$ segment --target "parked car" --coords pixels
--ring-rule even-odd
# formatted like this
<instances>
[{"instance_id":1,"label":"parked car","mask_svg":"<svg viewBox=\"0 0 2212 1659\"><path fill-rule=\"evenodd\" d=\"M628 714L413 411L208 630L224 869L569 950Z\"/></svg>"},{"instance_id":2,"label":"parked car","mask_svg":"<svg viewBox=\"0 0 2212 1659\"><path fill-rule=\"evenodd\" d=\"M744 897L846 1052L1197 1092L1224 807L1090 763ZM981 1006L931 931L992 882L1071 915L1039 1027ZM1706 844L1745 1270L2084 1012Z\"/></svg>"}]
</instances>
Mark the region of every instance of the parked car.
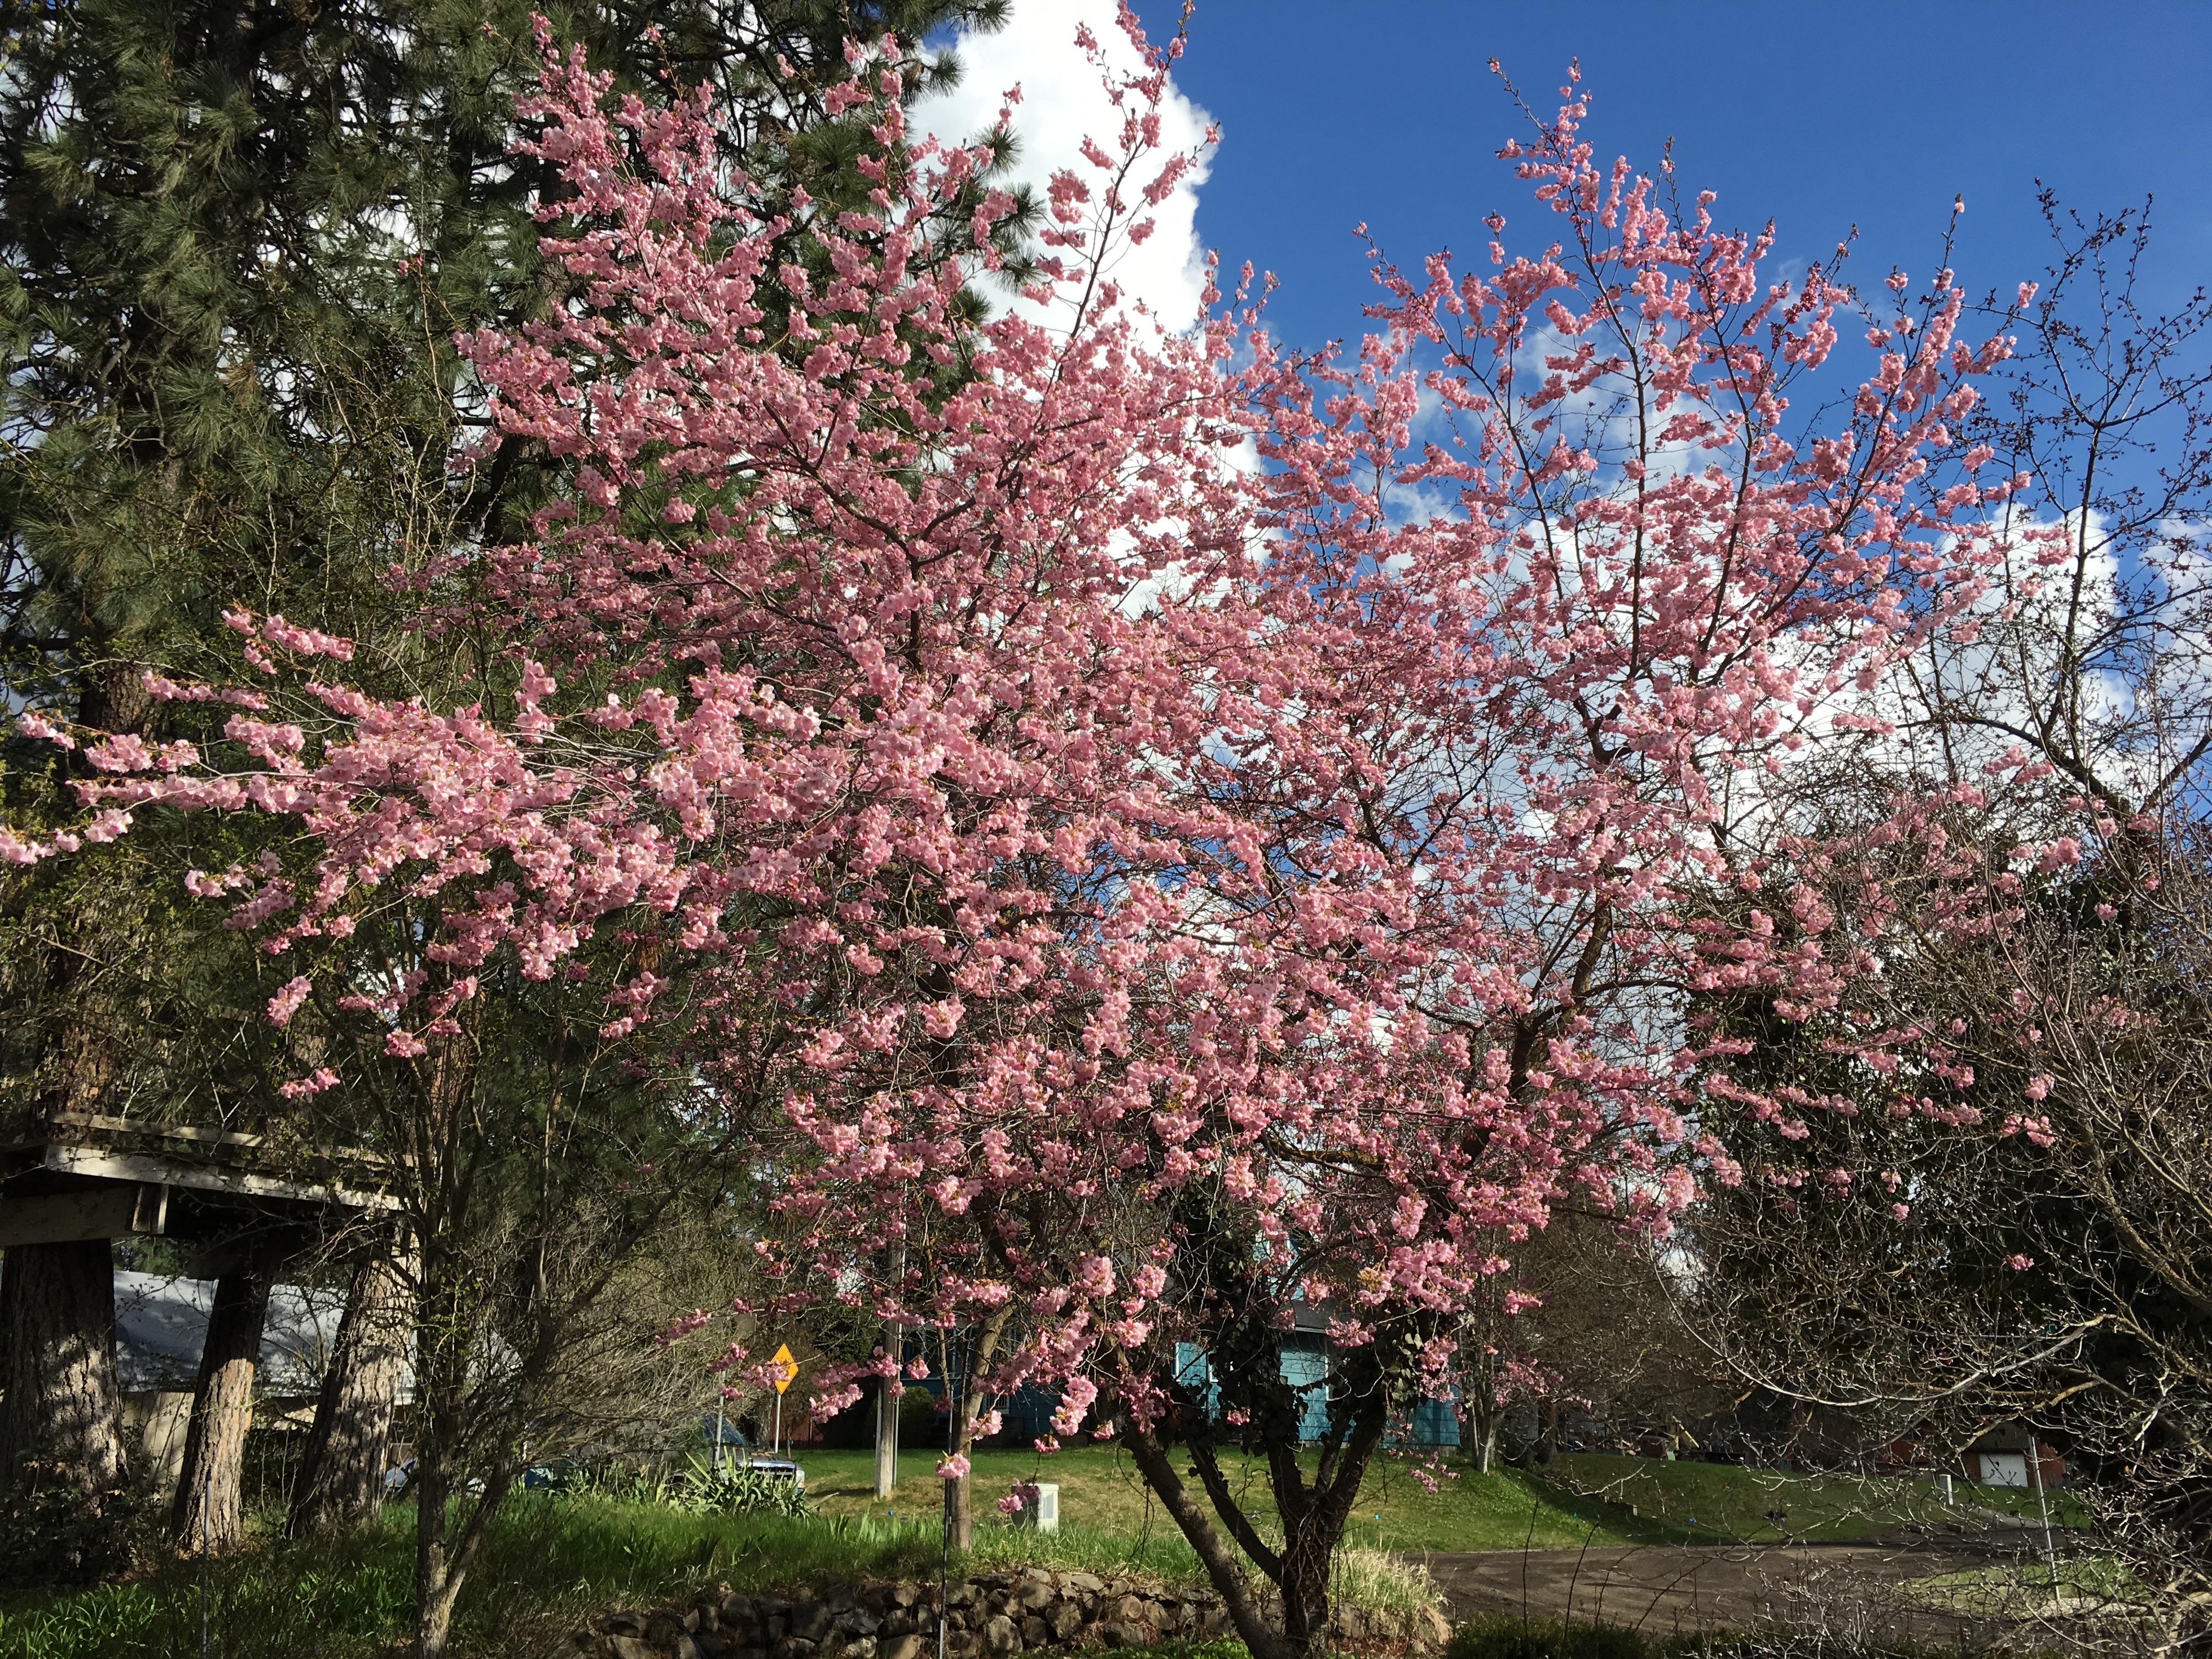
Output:
<instances>
[{"instance_id":1,"label":"parked car","mask_svg":"<svg viewBox=\"0 0 2212 1659\"><path fill-rule=\"evenodd\" d=\"M560 1492L572 1491L585 1484L588 1475L583 1466L573 1458L559 1457L546 1462L531 1466L523 1472L519 1483L523 1488Z\"/></svg>"},{"instance_id":2,"label":"parked car","mask_svg":"<svg viewBox=\"0 0 2212 1659\"><path fill-rule=\"evenodd\" d=\"M756 1450L742 1428L735 1423L703 1413L701 1419L702 1437L707 1443L706 1456L714 1461L719 1445L720 1467L750 1470L775 1479L787 1479L803 1491L805 1479L803 1468L789 1457L763 1455Z\"/></svg>"}]
</instances>

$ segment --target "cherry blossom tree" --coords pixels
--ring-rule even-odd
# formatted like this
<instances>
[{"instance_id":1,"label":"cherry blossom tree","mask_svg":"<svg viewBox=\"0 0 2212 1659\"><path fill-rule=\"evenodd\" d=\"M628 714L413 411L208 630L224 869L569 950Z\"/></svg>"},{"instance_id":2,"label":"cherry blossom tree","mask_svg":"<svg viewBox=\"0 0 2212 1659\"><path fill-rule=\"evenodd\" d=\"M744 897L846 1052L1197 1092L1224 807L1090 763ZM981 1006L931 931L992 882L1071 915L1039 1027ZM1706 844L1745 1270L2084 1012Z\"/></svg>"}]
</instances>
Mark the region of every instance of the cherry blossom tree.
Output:
<instances>
[{"instance_id":1,"label":"cherry blossom tree","mask_svg":"<svg viewBox=\"0 0 2212 1659\"><path fill-rule=\"evenodd\" d=\"M1825 1011L1866 946L1809 882L1761 908L1785 831L1769 780L1881 713L1878 693L1903 656L1969 611L2004 546L1987 510L2014 483L1954 438L2005 339L1968 343L1949 273L1875 333L1877 368L1832 420L1796 412L1856 300L1831 271L1763 278L1767 238L1728 232L1659 179L1592 165L1577 95L1508 154L1553 222L1549 246L1478 273L1378 267L1378 329L1352 362L1285 353L1239 292L1179 332L1122 302L1111 264L1189 161L1160 151L1156 110L1182 39L1153 47L1124 10L1140 67L1110 82L1125 123L1053 185L1035 307L973 325L959 297L979 252L939 259L929 241L991 152L907 144L896 70L877 64L832 97L872 117L872 202L819 226L821 266L770 265L781 228L729 174L705 95L647 103L550 47L534 152L562 175L546 247L572 298L560 315L465 343L501 427L574 466L574 496L540 514L530 541L424 575L425 627L477 662L469 702L380 697L345 680L346 641L241 611L240 685L149 681L156 696L235 708L215 743L163 744L45 727L100 769L77 830L0 842L20 861L115 837L151 808L263 813L298 824L298 857L190 877L298 969L268 1012L305 1024L295 1098L386 1072L452 1117L495 985L568 991L568 1039L713 1140L780 1131L764 1261L790 1297L845 1295L957 1354L947 1508L965 1511L965 1447L1013 1389L1060 1388L1056 1435L1117 1434L1199 1553L1256 1655L1287 1659L1325 1643L1330 1564L1364 1474L1413 1401L1454 1385L1462 1322L1514 1244L1570 1203L1660 1231L1719 1151L1687 1117L1686 1072L1725 1054L1688 1022L1692 993L1757 987L1791 1018ZM1304 1310L1335 1346L1317 1459L1279 1370L1280 1332ZM434 1652L482 1516L453 1551L425 1499L423 1651ZM1279 1536L1241 1505L1219 1456L1239 1445L1265 1458ZM849 1401L858 1374L828 1377L818 1410ZM1742 1085L1749 1110L1802 1109Z\"/></svg>"},{"instance_id":2,"label":"cherry blossom tree","mask_svg":"<svg viewBox=\"0 0 2212 1659\"><path fill-rule=\"evenodd\" d=\"M416 1300L448 1338L422 1368L431 1422L485 1356L480 1325L437 1304L433 1242L480 1175L447 1134L482 1114L499 1018L517 996L548 1003L533 1044L552 1097L536 1116L549 1169L572 1154L581 1121L563 1091L578 1077L712 1146L744 1140L766 1101L806 1129L873 1110L861 1080L909 1087L979 1007L1021 1011L1084 901L1091 848L1159 864L1193 820L1146 770L1201 727L1184 672L1234 621L1206 597L1245 573L1245 486L1228 453L1242 435L1227 323L1170 337L1122 307L1097 246L1134 235L1188 159L1146 155L1166 55L1124 85L1130 121L1097 185L1059 184L1040 300L1072 302L1055 329L1010 315L977 331L963 282L996 260L987 234L939 258L946 204L969 202L995 151L906 145L893 48L829 98L874 120L873 204L814 224L820 268L769 263L784 232L720 155L706 94L649 106L549 46L535 153L567 181L545 244L575 303L546 324L465 341L507 439L538 444L574 467L574 498L544 512L529 544L417 572L426 639L459 659L458 696L392 696L349 668L351 644L280 617L237 612L239 684L148 677L149 695L221 720L211 740L158 743L26 721L95 768L82 824L0 842L19 863L114 840L149 811L254 813L298 825L293 853L185 878L297 971L269 1002L270 1021L299 1037L284 1094L305 1110L335 1090L393 1097L425 1279ZM418 1554L422 1650L440 1651L455 1593L513 1468L489 1446L487 1490L452 1537L445 1499L465 1460L435 1434L426 1437ZM986 233L1014 204L986 189L971 216ZM655 1187L647 1158L607 1201Z\"/></svg>"},{"instance_id":3,"label":"cherry blossom tree","mask_svg":"<svg viewBox=\"0 0 2212 1659\"><path fill-rule=\"evenodd\" d=\"M1717 228L1708 197L1681 204L1662 179L1592 166L1572 88L1559 117L1507 152L1557 222L1557 242L1476 275L1431 259L1418 280L1378 264L1386 297L1355 364L1289 356L1256 336L1250 374L1267 558L1243 594L1255 649L1206 681L1206 727L1155 767L1163 787L1219 820L1139 887L1132 866L1071 956L1057 1031L1024 1030L1018 1063L975 1037L962 1062L988 1089L878 1091L861 1118L813 1124L823 1162L793 1181L825 1273L864 1215L887 1217L930 1276L877 1291L912 1316L969 1329L961 1413L988 1429L993 1400L1035 1380L1067 1379L1058 1434L1076 1432L1095 1404L1201 1556L1255 1653L1307 1653L1324 1640L1329 1563L1364 1472L1416 1399L1453 1387L1459 1319L1512 1244L1568 1204L1657 1231L1691 1198L1695 1164L1733 1173L1691 1120L1690 1072L1728 1055L1690 1024L1692 995L1754 986L1800 1019L1827 1008L1869 959L1867 940L1802 884L1771 914L1747 902L1799 848L1774 780L1884 717L1879 696L1906 654L1967 614L2008 544L1991 513L2017 480L1957 435L2007 338L1961 339L1965 297L1948 272L1871 333L1876 367L1833 420L1792 412L1859 301L1826 269L1790 283L1760 277L1768 239ZM1325 1322L1336 1351L1317 1462L1300 1461L1305 1408L1279 1372L1280 1334L1302 1310ZM1218 1456L1231 1444L1265 1457L1279 1538L1242 1504ZM1807 1108L1744 1085L1746 1107L1776 1120ZM1280 1594L1279 1626L1247 1583L1239 1553ZM1170 1447L1188 1453L1203 1492L1187 1491Z\"/></svg>"}]
</instances>

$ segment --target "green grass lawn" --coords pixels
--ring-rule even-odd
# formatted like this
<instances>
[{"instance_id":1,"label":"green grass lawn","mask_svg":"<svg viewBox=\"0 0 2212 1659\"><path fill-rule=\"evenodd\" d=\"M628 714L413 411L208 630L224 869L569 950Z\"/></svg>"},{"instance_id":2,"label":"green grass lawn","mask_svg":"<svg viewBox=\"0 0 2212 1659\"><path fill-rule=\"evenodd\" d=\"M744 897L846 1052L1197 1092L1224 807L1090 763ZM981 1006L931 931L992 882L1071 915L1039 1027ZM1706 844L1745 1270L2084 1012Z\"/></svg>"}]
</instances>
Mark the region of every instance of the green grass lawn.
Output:
<instances>
[{"instance_id":1,"label":"green grass lawn","mask_svg":"<svg viewBox=\"0 0 2212 1659\"><path fill-rule=\"evenodd\" d=\"M2023 1618L2069 1607L2081 1611L2139 1596L2142 1588L2112 1558L2093 1557L2060 1560L2053 1566L2032 1557L2000 1565L1953 1572L1911 1581L1901 1587L1905 1595L1925 1606L1975 1617Z\"/></svg>"},{"instance_id":2,"label":"green grass lawn","mask_svg":"<svg viewBox=\"0 0 2212 1659\"><path fill-rule=\"evenodd\" d=\"M617 1604L650 1605L721 1580L744 1589L871 1577L934 1576L939 1540L935 1454L908 1455L890 1504L872 1499L871 1452L804 1452L816 1515L799 1519L719 1517L599 1496L520 1495L497 1522L456 1614L456 1650L467 1659L538 1650L593 1613ZM1462 1472L1431 1495L1400 1460L1380 1459L1364 1485L1339 1575L1338 1593L1361 1606L1400 1606L1420 1589L1383 1555L1463 1550L1868 1536L1910 1520L1960 1520L1920 1483L1796 1476L1704 1464L1591 1455L1564 1456L1542 1471ZM211 1568L208 1599L212 1651L230 1659L368 1659L397 1652L411 1620L411 1507L394 1504L379 1528L332 1542L293 1543L272 1536ZM1043 1458L1031 1452L983 1452L975 1457L976 1547L964 1569L1030 1560L1171 1583L1195 1582L1197 1561L1121 1455L1096 1445ZM0 1598L0 1659L163 1659L198 1651L200 1594L198 1565L187 1559L94 1590ZM1006 1524L992 1501L1018 1478L1056 1480L1062 1490L1063 1532L1050 1538ZM2035 1493L1960 1484L1960 1504L2034 1513ZM1258 1468L1231 1466L1263 1523L1273 1517ZM2054 1522L2079 1522L2079 1508L2064 1494L2052 1494ZM1779 1532L1765 1516L1777 1508L1788 1515Z\"/></svg>"},{"instance_id":3,"label":"green grass lawn","mask_svg":"<svg viewBox=\"0 0 2212 1659\"><path fill-rule=\"evenodd\" d=\"M1563 1485L1602 1500L1624 1513L1632 1507L1634 1525L1688 1541L1811 1540L1838 1540L1869 1537L1906 1523L1973 1525L1973 1508L2033 1516L2038 1514L2038 1494L2030 1491L1954 1482L1955 1506L1943 1506L1932 1483L1887 1477L1807 1476L1747 1468L1598 1454L1562 1455L1548 1473ZM2048 1494L2052 1523L2059 1526L2079 1525L2085 1519L2077 1501L2063 1492Z\"/></svg>"},{"instance_id":4,"label":"green grass lawn","mask_svg":"<svg viewBox=\"0 0 2212 1659\"><path fill-rule=\"evenodd\" d=\"M1386 1456L1371 1468L1346 1540L1354 1546L1407 1552L1518 1547L1575 1547L1588 1540L1620 1541L1643 1532L1620 1530L1627 1517L1606 1504L1579 1500L1518 1469L1481 1477L1462 1472L1431 1496L1415 1481L1407 1463ZM1177 1537L1174 1525L1148 1492L1128 1458L1114 1448L1092 1446L1042 1456L1031 1451L981 1451L973 1457L978 1535L1004 1526L991 1506L1018 1479L1058 1482L1063 1524L1097 1528L1133 1537ZM902 1455L899 1482L888 1503L872 1497L873 1452L809 1450L801 1453L809 1495L825 1516L934 1516L942 1498L933 1453ZM1230 1455L1224 1463L1262 1528L1273 1529L1274 1513L1261 1462Z\"/></svg>"},{"instance_id":5,"label":"green grass lawn","mask_svg":"<svg viewBox=\"0 0 2212 1659\"><path fill-rule=\"evenodd\" d=\"M1430 1494L1401 1459L1379 1457L1365 1481L1346 1540L1353 1545L1404 1553L1679 1541L1682 1542L1868 1538L1910 1522L1971 1521L1964 1508L1944 1509L1930 1485L1893 1479L1806 1476L1727 1466L1592 1454L1564 1455L1541 1472L1507 1469L1484 1477L1462 1469ZM1058 1481L1064 1522L1138 1538L1174 1536L1174 1529L1122 1453L1096 1445L1043 1456L1030 1451L982 1451L974 1457L979 1533L1001 1525L990 1505L1018 1479ZM810 1450L802 1454L810 1493L824 1515L934 1516L940 1498L933 1451L902 1456L899 1483L887 1503L872 1498L872 1452ZM1959 1504L2033 1515L2034 1492L1956 1483ZM1274 1519L1261 1465L1231 1455L1225 1464L1263 1527ZM2080 1508L2067 1493L2051 1494L2054 1524L2078 1524Z\"/></svg>"},{"instance_id":6,"label":"green grass lawn","mask_svg":"<svg viewBox=\"0 0 2212 1659\"><path fill-rule=\"evenodd\" d=\"M935 1577L940 1535L935 1522L893 1524L857 1517L794 1519L697 1516L651 1503L528 1493L513 1498L495 1522L456 1612L455 1648L471 1659L538 1652L590 1617L616 1605L651 1606L721 1580L746 1589L893 1577ZM378 1527L332 1540L292 1542L264 1532L254 1547L211 1564L207 1599L212 1652L229 1659L365 1659L398 1652L412 1623L413 1506L392 1504ZM200 1567L186 1558L122 1583L73 1592L33 1593L0 1598L0 1659L170 1659L199 1651ZM1041 1554L1097 1571L1174 1580L1196 1575L1188 1550L1078 1530L1048 1541L994 1529L962 1570Z\"/></svg>"}]
</instances>

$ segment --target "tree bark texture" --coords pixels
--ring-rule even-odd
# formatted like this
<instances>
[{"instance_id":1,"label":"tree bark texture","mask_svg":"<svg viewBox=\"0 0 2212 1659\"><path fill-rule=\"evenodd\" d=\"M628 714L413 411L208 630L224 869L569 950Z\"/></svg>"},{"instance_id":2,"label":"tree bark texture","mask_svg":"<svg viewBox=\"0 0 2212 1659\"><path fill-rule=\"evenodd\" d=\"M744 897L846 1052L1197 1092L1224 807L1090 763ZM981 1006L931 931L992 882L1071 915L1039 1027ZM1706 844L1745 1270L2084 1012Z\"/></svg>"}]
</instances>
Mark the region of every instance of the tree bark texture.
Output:
<instances>
[{"instance_id":1,"label":"tree bark texture","mask_svg":"<svg viewBox=\"0 0 2212 1659\"><path fill-rule=\"evenodd\" d=\"M316 1412L292 1493L286 1531L294 1538L363 1524L380 1514L389 1434L406 1360L408 1320L406 1287L401 1268L388 1254L379 1249L356 1267L319 1395Z\"/></svg>"},{"instance_id":2,"label":"tree bark texture","mask_svg":"<svg viewBox=\"0 0 2212 1659\"><path fill-rule=\"evenodd\" d=\"M1385 1414L1376 1405L1360 1413L1340 1443L1324 1443L1310 1482L1298 1462L1300 1446L1291 1442L1267 1445L1270 1488L1285 1539L1278 1550L1260 1535L1208 1447L1191 1447L1191 1464L1215 1510L1243 1553L1280 1591L1279 1628L1256 1600L1233 1552L1176 1473L1175 1451L1157 1433L1133 1425L1122 1436L1139 1473L1197 1553L1255 1659L1316 1659L1329 1650L1330 1568L1366 1469L1382 1442Z\"/></svg>"},{"instance_id":3,"label":"tree bark texture","mask_svg":"<svg viewBox=\"0 0 2212 1659\"><path fill-rule=\"evenodd\" d=\"M0 1271L0 1384L6 1391L0 1407L0 1480L12 1480L26 1458L52 1464L53 1476L98 1493L119 1486L125 1475L116 1354L112 1262L107 1240L18 1245L7 1250Z\"/></svg>"},{"instance_id":4,"label":"tree bark texture","mask_svg":"<svg viewBox=\"0 0 2212 1659\"><path fill-rule=\"evenodd\" d=\"M253 1389L272 1275L268 1267L255 1263L217 1280L196 1384L178 1489L171 1510L172 1531L180 1547L223 1551L240 1542L240 1486L246 1438L252 1419Z\"/></svg>"},{"instance_id":5,"label":"tree bark texture","mask_svg":"<svg viewBox=\"0 0 2212 1659\"><path fill-rule=\"evenodd\" d=\"M948 1402L955 1416L951 1442L954 1453L965 1459L973 1449L972 1425L981 1411L986 1396L981 1381L988 1375L1012 1311L1010 1306L995 1311L981 1325L967 1361L966 1376L959 1380L959 1387ZM953 1547L964 1551L973 1547L972 1472L945 1483L946 1524Z\"/></svg>"},{"instance_id":6,"label":"tree bark texture","mask_svg":"<svg viewBox=\"0 0 2212 1659\"><path fill-rule=\"evenodd\" d=\"M1122 1437L1139 1472L1194 1549L1254 1659L1287 1659L1281 1636L1270 1626L1231 1546L1223 1538L1175 1470L1172 1452L1150 1429L1132 1425ZM1257 1557L1255 1563L1268 1571L1270 1563Z\"/></svg>"},{"instance_id":7,"label":"tree bark texture","mask_svg":"<svg viewBox=\"0 0 2212 1659\"><path fill-rule=\"evenodd\" d=\"M457 1531L453 1525L458 1483L448 1452L455 1424L450 1416L433 1411L418 1449L416 1467L416 1632L414 1659L445 1659L450 1642L452 1619L458 1598L490 1522L508 1492L513 1469L505 1461L492 1467ZM433 1387L433 1400L456 1400L459 1385L450 1372Z\"/></svg>"}]
</instances>

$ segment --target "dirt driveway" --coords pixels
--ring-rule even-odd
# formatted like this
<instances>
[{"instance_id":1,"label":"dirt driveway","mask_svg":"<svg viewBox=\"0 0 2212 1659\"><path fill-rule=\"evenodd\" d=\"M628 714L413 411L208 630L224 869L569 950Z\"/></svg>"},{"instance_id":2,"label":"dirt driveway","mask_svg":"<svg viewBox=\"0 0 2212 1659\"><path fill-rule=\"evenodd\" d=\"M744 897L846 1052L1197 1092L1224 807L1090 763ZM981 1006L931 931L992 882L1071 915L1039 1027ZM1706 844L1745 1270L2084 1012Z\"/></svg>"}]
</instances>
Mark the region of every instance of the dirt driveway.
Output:
<instances>
[{"instance_id":1,"label":"dirt driveway","mask_svg":"<svg viewBox=\"0 0 2212 1659\"><path fill-rule=\"evenodd\" d=\"M1942 1644L1975 1643L2001 1633L1987 1622L1921 1607L1894 1593L1899 1583L2008 1559L2009 1553L1985 1546L1875 1545L1647 1546L1567 1550L1437 1553L1425 1559L1456 1618L1489 1612L1523 1610L1543 1617L1598 1620L1640 1628L1653 1635L1781 1623Z\"/></svg>"}]
</instances>

